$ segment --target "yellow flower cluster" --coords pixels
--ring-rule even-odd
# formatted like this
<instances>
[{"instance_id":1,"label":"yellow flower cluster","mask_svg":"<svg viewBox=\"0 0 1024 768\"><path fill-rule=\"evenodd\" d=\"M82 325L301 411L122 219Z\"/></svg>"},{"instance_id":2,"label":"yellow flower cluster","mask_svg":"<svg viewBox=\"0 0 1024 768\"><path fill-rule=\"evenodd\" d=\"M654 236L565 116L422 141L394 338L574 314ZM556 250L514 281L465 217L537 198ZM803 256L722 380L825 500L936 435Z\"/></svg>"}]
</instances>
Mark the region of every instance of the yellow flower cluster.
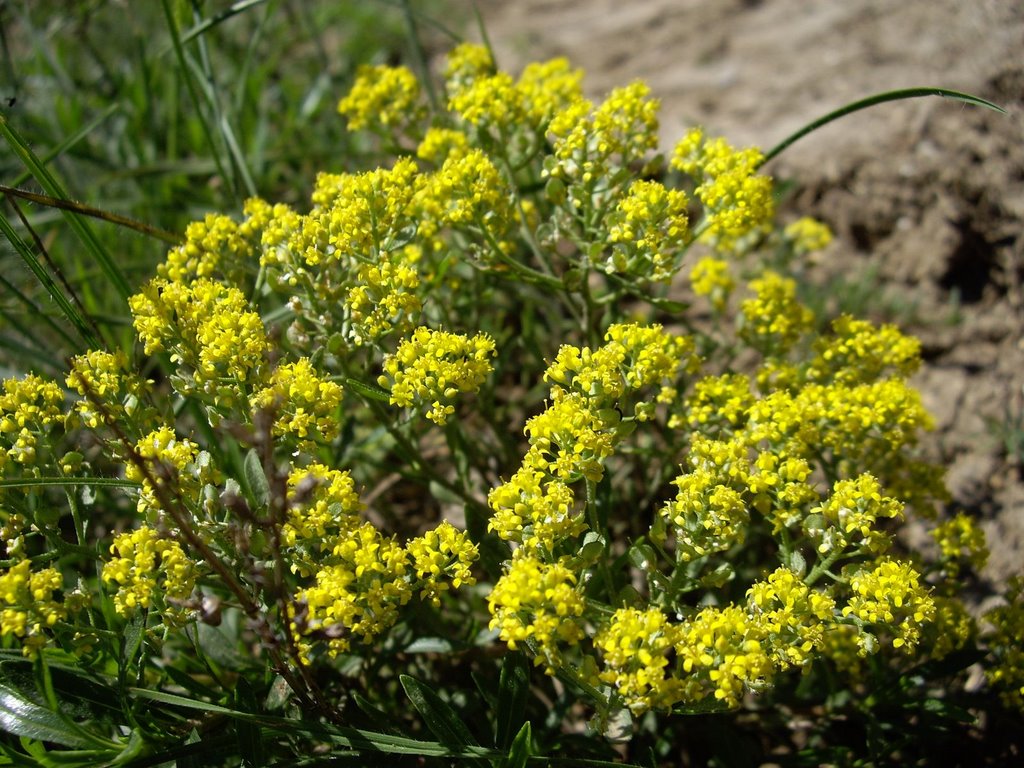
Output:
<instances>
[{"instance_id":1,"label":"yellow flower cluster","mask_svg":"<svg viewBox=\"0 0 1024 768\"><path fill-rule=\"evenodd\" d=\"M488 597L489 608L492 615L490 627L499 630L499 635L513 650L520 644L528 644L536 655L536 664L543 663L551 675L559 667L563 652L561 646L574 646L585 636L580 619L584 612L585 602L578 586L575 572L560 562L546 563L522 548L507 564L507 571L497 582Z\"/></svg>"},{"instance_id":2,"label":"yellow flower cluster","mask_svg":"<svg viewBox=\"0 0 1024 768\"><path fill-rule=\"evenodd\" d=\"M138 376L128 371L128 359L122 350L112 353L100 350L94 350L85 354L73 357L66 381L68 387L78 392L83 398L75 403L75 409L83 424L94 429L104 422L126 416L130 418L140 416L139 401L147 385ZM102 412L96 402L102 402Z\"/></svg>"},{"instance_id":3,"label":"yellow flower cluster","mask_svg":"<svg viewBox=\"0 0 1024 768\"><path fill-rule=\"evenodd\" d=\"M692 471L679 476L672 482L678 489L676 496L662 507L660 515L673 526L677 555L681 561L686 562L728 549L743 542L750 517L742 490L749 474L746 446L738 441L727 442L715 441L695 435L692 441L690 459Z\"/></svg>"},{"instance_id":4,"label":"yellow flower cluster","mask_svg":"<svg viewBox=\"0 0 1024 768\"><path fill-rule=\"evenodd\" d=\"M902 516L903 506L898 500L883 496L878 480L870 474L863 474L854 479L836 481L832 493L826 502L811 512L821 514L821 524L813 524L808 520L805 525L819 552L826 555L856 547L877 555L888 548L889 536L877 527L878 521L885 518L894 519Z\"/></svg>"},{"instance_id":5,"label":"yellow flower cluster","mask_svg":"<svg viewBox=\"0 0 1024 768\"><path fill-rule=\"evenodd\" d=\"M675 665L672 660L684 633L679 625L670 623L665 614L656 606L644 610L633 608L619 608L594 638L594 646L602 661L602 668L598 677L600 681L613 687L629 709L637 716L650 709L668 710L685 697L686 685L676 674Z\"/></svg>"},{"instance_id":6,"label":"yellow flower cluster","mask_svg":"<svg viewBox=\"0 0 1024 768\"><path fill-rule=\"evenodd\" d=\"M552 384L551 399L556 402L573 392L587 398L593 410L626 407L626 397L647 388L659 387L655 402L668 403L676 397L676 382L682 373L695 371L699 361L695 354L692 339L667 333L660 325L618 324L609 327L605 336L606 343L595 351L563 344L544 374L544 379ZM652 404L648 401L635 403L632 414L641 422L653 416Z\"/></svg>"},{"instance_id":7,"label":"yellow flower cluster","mask_svg":"<svg viewBox=\"0 0 1024 768\"><path fill-rule=\"evenodd\" d=\"M708 140L701 129L695 127L676 145L671 162L672 167L694 178L697 183L695 194L705 207L702 238L710 242L720 251L734 250L741 239L755 232L763 230L774 216L771 178L757 174L757 170L763 159L761 152L754 147L737 151L721 138Z\"/></svg>"},{"instance_id":8,"label":"yellow flower cluster","mask_svg":"<svg viewBox=\"0 0 1024 768\"><path fill-rule=\"evenodd\" d=\"M767 355L783 355L790 349L800 336L810 329L813 318L812 312L797 301L795 281L781 276L774 272L768 271L761 277L750 282L750 286L757 296L742 302L739 335L751 347Z\"/></svg>"},{"instance_id":9,"label":"yellow flower cluster","mask_svg":"<svg viewBox=\"0 0 1024 768\"><path fill-rule=\"evenodd\" d=\"M314 554L332 550L337 536L358 527L363 506L355 489L354 482L348 472L332 469L325 465L314 463L302 469L295 469L290 473L287 481L289 506L288 519L282 530L282 540L286 546L297 547ZM303 570L297 560L293 565L294 570ZM315 565L311 563L304 574L308 574Z\"/></svg>"},{"instance_id":10,"label":"yellow flower cluster","mask_svg":"<svg viewBox=\"0 0 1024 768\"><path fill-rule=\"evenodd\" d=\"M319 227L303 232L291 246L292 252L301 253L307 265L311 267L323 261L341 261L346 264L359 262L376 263L382 254L396 249L402 231L412 225L412 207L418 171L415 161L410 158L403 158L396 161L392 169L378 169L359 174L319 174L311 200L315 207L306 221Z\"/></svg>"},{"instance_id":11,"label":"yellow flower cluster","mask_svg":"<svg viewBox=\"0 0 1024 768\"><path fill-rule=\"evenodd\" d=\"M416 197L420 236L432 239L441 228L450 227L473 232L483 236L487 247L477 249L481 256L493 258L506 248L502 243L513 219L509 186L505 178L485 153L476 147L464 153L451 153L445 160L440 169L423 180Z\"/></svg>"},{"instance_id":12,"label":"yellow flower cluster","mask_svg":"<svg viewBox=\"0 0 1024 768\"><path fill-rule=\"evenodd\" d=\"M383 365L384 374L379 377L379 385L390 390L390 403L404 408L428 405L426 417L442 426L454 411L453 401L459 393L476 392L492 369L490 358L495 354L494 341L484 333L471 337L420 327L408 338L402 341L395 353L385 358Z\"/></svg>"},{"instance_id":13,"label":"yellow flower cluster","mask_svg":"<svg viewBox=\"0 0 1024 768\"><path fill-rule=\"evenodd\" d=\"M270 378L269 386L257 392L251 400L255 408L267 410L274 415L273 434L281 436L293 436L301 441L332 441L340 432L340 417L339 408L343 394L340 384L320 378L308 358L301 358L297 362L280 365L276 368Z\"/></svg>"},{"instance_id":14,"label":"yellow flower cluster","mask_svg":"<svg viewBox=\"0 0 1024 768\"><path fill-rule=\"evenodd\" d=\"M169 250L164 263L158 267L158 274L169 281L184 284L200 278L213 278L218 273L230 272L252 259L259 238L252 239L253 229L248 223L240 225L226 215L210 213L201 221L191 222L186 229L184 243Z\"/></svg>"},{"instance_id":15,"label":"yellow flower cluster","mask_svg":"<svg viewBox=\"0 0 1024 768\"><path fill-rule=\"evenodd\" d=\"M62 588L62 576L56 568L48 568L32 571L30 560L25 559L0 572L0 638L12 636L21 640L23 654L33 656L46 642L44 630L51 628L58 622L66 618L67 610L53 595Z\"/></svg>"},{"instance_id":16,"label":"yellow flower cluster","mask_svg":"<svg viewBox=\"0 0 1024 768\"><path fill-rule=\"evenodd\" d=\"M687 424L693 429L713 438L723 433L730 434L746 424L748 410L756 399L752 391L750 378L744 374L724 374L720 376L707 376L694 384L692 393L685 399L681 413L673 413L669 423L670 428L679 428Z\"/></svg>"},{"instance_id":17,"label":"yellow flower cluster","mask_svg":"<svg viewBox=\"0 0 1024 768\"><path fill-rule=\"evenodd\" d=\"M129 300L137 335L143 343L146 354L170 350L172 362L182 363L189 368L196 388L229 404L238 389L258 379L265 361L268 343L262 322L240 290L209 279L200 279L188 285L156 278ZM190 386L182 384L187 392Z\"/></svg>"},{"instance_id":18,"label":"yellow flower cluster","mask_svg":"<svg viewBox=\"0 0 1024 768\"><path fill-rule=\"evenodd\" d=\"M469 139L465 133L459 130L448 128L433 126L428 128L417 148L417 157L439 167L448 159L462 157L469 151L470 146Z\"/></svg>"},{"instance_id":19,"label":"yellow flower cluster","mask_svg":"<svg viewBox=\"0 0 1024 768\"><path fill-rule=\"evenodd\" d=\"M112 543L110 551L113 556L103 567L101 580L118 588L114 596L115 609L121 616L132 616L138 609L161 608L167 620L172 621L182 618L173 603L186 600L192 593L199 573L196 564L186 555L177 541L164 537L151 527L143 526L136 530L119 534Z\"/></svg>"},{"instance_id":20,"label":"yellow flower cluster","mask_svg":"<svg viewBox=\"0 0 1024 768\"><path fill-rule=\"evenodd\" d=\"M462 45L449 56L447 87L449 97L448 108L476 130L490 131L494 140L505 142L525 141L525 153L536 146L554 116L564 107L580 99L582 94L582 71L571 69L567 60L560 58L545 62L528 64L517 82L507 73L494 71L488 51L480 46ZM525 128L528 135L520 136Z\"/></svg>"},{"instance_id":21,"label":"yellow flower cluster","mask_svg":"<svg viewBox=\"0 0 1024 768\"><path fill-rule=\"evenodd\" d=\"M813 472L809 463L805 458L793 456L783 456L771 451L763 451L758 455L748 480L748 484L751 506L771 521L774 535L805 520L805 511L812 502L819 500L819 493L807 482Z\"/></svg>"},{"instance_id":22,"label":"yellow flower cluster","mask_svg":"<svg viewBox=\"0 0 1024 768\"><path fill-rule=\"evenodd\" d=\"M644 83L637 81L627 87L614 89L597 108L582 98L572 102L554 116L548 128L553 137L554 160L546 170L550 175L568 182L580 182L592 192L601 187L607 187L613 165L620 167L643 161L647 153L657 148L659 100L650 98L650 90ZM578 209L584 201L572 200Z\"/></svg>"},{"instance_id":23,"label":"yellow flower cluster","mask_svg":"<svg viewBox=\"0 0 1024 768\"><path fill-rule=\"evenodd\" d=\"M869 322L842 315L832 322L833 335L819 339L815 345L816 356L811 362L807 375L809 380L825 382L830 381L851 385L877 380L887 370L904 377L912 375L920 367L920 343L917 339L905 336L893 325L875 326Z\"/></svg>"},{"instance_id":24,"label":"yellow flower cluster","mask_svg":"<svg viewBox=\"0 0 1024 768\"><path fill-rule=\"evenodd\" d=\"M543 62L532 62L525 67L517 83L517 88L520 93L525 114L531 125L544 129L561 109L581 98L583 71L578 69L572 69L567 59L556 58Z\"/></svg>"},{"instance_id":25,"label":"yellow flower cluster","mask_svg":"<svg viewBox=\"0 0 1024 768\"><path fill-rule=\"evenodd\" d=\"M371 66L365 65L358 68L355 80L349 92L338 104L338 111L347 118L349 130L367 129L385 134L417 123L422 111L418 103L420 92L419 82L413 72L406 67L381 65Z\"/></svg>"},{"instance_id":26,"label":"yellow flower cluster","mask_svg":"<svg viewBox=\"0 0 1024 768\"><path fill-rule=\"evenodd\" d=\"M448 109L460 116L463 121L477 128L495 128L500 135L522 121L524 114L521 94L516 87L513 78L507 72L498 72L488 75L475 77L449 95Z\"/></svg>"},{"instance_id":27,"label":"yellow flower cluster","mask_svg":"<svg viewBox=\"0 0 1024 768\"><path fill-rule=\"evenodd\" d=\"M461 43L453 48L446 56L444 75L449 92L454 92L464 85L479 77L494 73L494 62L490 51L487 47L473 43Z\"/></svg>"},{"instance_id":28,"label":"yellow flower cluster","mask_svg":"<svg viewBox=\"0 0 1024 768\"><path fill-rule=\"evenodd\" d=\"M398 619L399 609L411 599L413 590L407 575L409 565L407 551L392 537L386 537L368 521L338 536L329 563L322 566L315 572L315 584L299 591L295 598L301 609L293 622L293 630L307 661L311 646L301 637L314 633L326 633L330 655L346 652L350 647L353 636L363 642L370 642L393 625Z\"/></svg>"},{"instance_id":29,"label":"yellow flower cluster","mask_svg":"<svg viewBox=\"0 0 1024 768\"><path fill-rule=\"evenodd\" d=\"M35 462L38 441L51 426L64 421L64 394L56 383L31 374L20 379L12 378L3 380L3 388L0 394L0 471L10 460L23 465L30 465Z\"/></svg>"},{"instance_id":30,"label":"yellow flower cluster","mask_svg":"<svg viewBox=\"0 0 1024 768\"><path fill-rule=\"evenodd\" d=\"M692 269L689 277L692 289L696 295L709 297L714 310L719 313L723 312L736 283L730 272L728 264L724 259L708 256L699 260Z\"/></svg>"},{"instance_id":31,"label":"yellow flower cluster","mask_svg":"<svg viewBox=\"0 0 1024 768\"><path fill-rule=\"evenodd\" d=\"M930 533L940 548L944 572L948 578L955 578L959 573L963 563L967 563L976 571L980 571L986 564L989 553L984 533L976 524L973 518L962 511L952 518L939 524Z\"/></svg>"},{"instance_id":32,"label":"yellow flower cluster","mask_svg":"<svg viewBox=\"0 0 1024 768\"><path fill-rule=\"evenodd\" d=\"M756 628L754 633L761 636L774 666L780 669L807 664L823 646L825 633L834 620L835 601L829 594L810 589L798 575L788 568L779 568L765 580L754 583L747 592L747 607Z\"/></svg>"},{"instance_id":33,"label":"yellow flower cluster","mask_svg":"<svg viewBox=\"0 0 1024 768\"><path fill-rule=\"evenodd\" d=\"M953 652L963 648L977 636L977 623L962 601L955 597L934 596L933 600L935 604L935 611L932 621L930 655L937 660Z\"/></svg>"},{"instance_id":34,"label":"yellow flower cluster","mask_svg":"<svg viewBox=\"0 0 1024 768\"><path fill-rule=\"evenodd\" d=\"M172 428L164 426L148 434L138 441L134 449L146 466L146 472L134 462L126 463L125 476L129 480L141 483L142 487L137 509L142 514L163 509L161 497L165 494L171 498L190 501L194 503L200 499L203 486L216 480L216 472L210 463L208 454L199 452L198 446L186 439L178 439ZM151 480L156 482L155 488Z\"/></svg>"},{"instance_id":35,"label":"yellow flower cluster","mask_svg":"<svg viewBox=\"0 0 1024 768\"><path fill-rule=\"evenodd\" d=\"M856 620L866 626L876 625L893 632L892 646L911 653L921 639L921 628L932 620L935 612L934 601L925 587L920 584L920 575L911 564L887 557L854 571L849 579L852 596L842 610L842 615ZM864 654L872 651L873 635L862 631L857 640Z\"/></svg>"},{"instance_id":36,"label":"yellow flower cluster","mask_svg":"<svg viewBox=\"0 0 1024 768\"><path fill-rule=\"evenodd\" d=\"M684 679L687 687L685 701L695 703L701 701L709 696L730 708L737 707L747 687L756 687L768 681L774 672L770 657L751 631L752 623L745 610L737 605L722 608L706 607L683 625L684 635L676 647L683 670L689 677Z\"/></svg>"},{"instance_id":37,"label":"yellow flower cluster","mask_svg":"<svg viewBox=\"0 0 1024 768\"><path fill-rule=\"evenodd\" d=\"M449 585L456 588L475 584L475 578L471 572L471 567L478 558L478 550L465 531L460 531L444 520L434 529L408 542L405 547L411 558L413 568L420 581L419 588L422 599L428 599L436 606L440 606L440 595L449 590Z\"/></svg>"},{"instance_id":38,"label":"yellow flower cluster","mask_svg":"<svg viewBox=\"0 0 1024 768\"><path fill-rule=\"evenodd\" d=\"M503 539L523 544L528 547L551 549L556 543L580 535L586 528L582 509L577 507L572 489L561 479L551 477L543 470L524 465L505 483L492 489L488 496L488 503L494 512L488 527Z\"/></svg>"},{"instance_id":39,"label":"yellow flower cluster","mask_svg":"<svg viewBox=\"0 0 1024 768\"><path fill-rule=\"evenodd\" d=\"M634 275L654 281L669 282L678 268L678 256L690 238L687 215L688 199L682 191L668 189L657 181L636 180L632 183L609 217L608 241L613 247L602 268L607 272Z\"/></svg>"},{"instance_id":40,"label":"yellow flower cluster","mask_svg":"<svg viewBox=\"0 0 1024 768\"><path fill-rule=\"evenodd\" d=\"M796 255L803 255L813 252L822 250L831 243L833 236L828 226L810 217L803 217L786 226L783 231L783 235Z\"/></svg>"},{"instance_id":41,"label":"yellow flower cluster","mask_svg":"<svg viewBox=\"0 0 1024 768\"><path fill-rule=\"evenodd\" d=\"M478 551L464 532L459 532L446 522L403 547L394 537L385 536L369 522L357 523L348 477L335 474L325 494L341 492L348 507L335 520L313 521L306 515L303 524L322 525L326 534L335 523L339 528L330 551L325 553L315 571L315 583L298 591L295 596L297 608L292 618L292 629L304 661L310 661L313 645L310 636L325 638L330 656L349 651L354 640L370 643L398 621L400 609L417 593L437 605L450 583L456 587L475 583L470 570ZM326 495L317 500L317 506L329 500ZM307 475L295 487L299 490ZM325 474L319 467L314 474Z\"/></svg>"}]
</instances>

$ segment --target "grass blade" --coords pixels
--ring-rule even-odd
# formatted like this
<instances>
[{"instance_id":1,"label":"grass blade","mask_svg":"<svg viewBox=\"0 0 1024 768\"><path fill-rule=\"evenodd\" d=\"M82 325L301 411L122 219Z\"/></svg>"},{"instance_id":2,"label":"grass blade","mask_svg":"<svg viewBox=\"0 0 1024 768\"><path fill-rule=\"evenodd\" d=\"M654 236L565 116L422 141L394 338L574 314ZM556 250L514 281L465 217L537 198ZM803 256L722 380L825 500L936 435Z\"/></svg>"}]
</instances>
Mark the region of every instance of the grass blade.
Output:
<instances>
[{"instance_id":1,"label":"grass blade","mask_svg":"<svg viewBox=\"0 0 1024 768\"><path fill-rule=\"evenodd\" d=\"M440 743L457 750L470 746L478 746L476 741L457 712L431 689L416 679L406 675L400 675L400 681L407 695L423 718L427 726Z\"/></svg>"},{"instance_id":2,"label":"grass blade","mask_svg":"<svg viewBox=\"0 0 1024 768\"><path fill-rule=\"evenodd\" d=\"M40 162L44 165L48 165L56 158L62 155L82 140L112 115L120 109L120 105L114 102L80 129L65 139L40 157ZM19 187L32 177L31 172L27 170L11 182L10 187Z\"/></svg>"},{"instance_id":3,"label":"grass blade","mask_svg":"<svg viewBox=\"0 0 1024 768\"><path fill-rule=\"evenodd\" d=\"M70 200L55 198L0 184L0 193L28 200L37 204L92 217L127 228L163 241L176 246L182 241L181 237L173 233L127 217Z\"/></svg>"},{"instance_id":4,"label":"grass blade","mask_svg":"<svg viewBox=\"0 0 1024 768\"><path fill-rule=\"evenodd\" d=\"M90 347L99 347L99 342L88 323L59 288L54 280L36 257L33 251L21 238L11 225L5 216L0 216L0 230L36 277L67 319L71 323L82 338Z\"/></svg>"},{"instance_id":5,"label":"grass blade","mask_svg":"<svg viewBox=\"0 0 1024 768\"><path fill-rule=\"evenodd\" d=\"M435 757L451 757L475 759L492 759L504 757L501 753L494 750L472 745L456 748L440 743L353 728L306 722L299 720L246 713L204 701L198 701L165 692L132 687L128 689L132 696L188 709L221 714L238 719L244 719L270 729L290 735L301 734L316 738L329 740L335 744L360 751Z\"/></svg>"},{"instance_id":6,"label":"grass blade","mask_svg":"<svg viewBox=\"0 0 1024 768\"><path fill-rule=\"evenodd\" d=\"M526 768L527 763L532 754L531 749L531 724L527 721L523 725L519 732L516 736L510 748L508 757L504 765L507 768Z\"/></svg>"},{"instance_id":7,"label":"grass blade","mask_svg":"<svg viewBox=\"0 0 1024 768\"><path fill-rule=\"evenodd\" d=\"M126 301L131 294L131 290L124 276L106 249L100 242L87 223L75 212L68 210L62 210L64 217L85 248L87 254L96 261L118 294ZM69 200L68 196L57 180L41 162L18 132L9 124L4 116L0 114L0 133L15 153L49 196L62 200Z\"/></svg>"},{"instance_id":8,"label":"grass blade","mask_svg":"<svg viewBox=\"0 0 1024 768\"><path fill-rule=\"evenodd\" d=\"M34 320L38 319L45 323L74 348L76 343L64 326L56 322L30 298L22 292L19 288L0 274L0 287L11 296L15 297L27 309L27 315ZM4 309L0 309L3 317L13 328L30 341L36 341L37 333L32 333L10 312ZM46 352L52 357L52 348Z\"/></svg>"},{"instance_id":9,"label":"grass blade","mask_svg":"<svg viewBox=\"0 0 1024 768\"><path fill-rule=\"evenodd\" d=\"M917 87L880 93L848 104L813 121L781 141L765 154L761 164L764 165L800 139L825 125L852 113L880 104L897 101L930 96L936 96L958 100L966 103L991 109L1002 114L1006 114L1005 110L993 103L976 96L942 88Z\"/></svg>"},{"instance_id":10,"label":"grass blade","mask_svg":"<svg viewBox=\"0 0 1024 768\"><path fill-rule=\"evenodd\" d=\"M530 666L524 655L519 652L509 652L503 660L500 674L497 710L495 728L495 745L500 749L507 749L525 720L525 710L529 687Z\"/></svg>"}]
</instances>

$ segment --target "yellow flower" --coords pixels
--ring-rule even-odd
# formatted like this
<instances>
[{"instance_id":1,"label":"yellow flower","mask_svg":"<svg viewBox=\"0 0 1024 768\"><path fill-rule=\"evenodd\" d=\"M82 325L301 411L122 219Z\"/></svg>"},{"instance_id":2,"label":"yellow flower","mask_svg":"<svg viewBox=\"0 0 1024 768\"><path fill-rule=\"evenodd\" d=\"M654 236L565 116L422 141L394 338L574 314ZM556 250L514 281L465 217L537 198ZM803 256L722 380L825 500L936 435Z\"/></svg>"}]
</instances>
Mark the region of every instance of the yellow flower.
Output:
<instances>
[{"instance_id":1,"label":"yellow flower","mask_svg":"<svg viewBox=\"0 0 1024 768\"><path fill-rule=\"evenodd\" d=\"M408 542L406 548L419 581L417 587L423 599L428 599L436 606L440 606L440 595L449 590L449 583L457 589L464 585L470 586L476 583L470 568L478 557L478 550L464 531L459 531L446 521L442 521L436 528Z\"/></svg>"},{"instance_id":2,"label":"yellow flower","mask_svg":"<svg viewBox=\"0 0 1024 768\"><path fill-rule=\"evenodd\" d=\"M342 533L337 539L328 563L315 572L315 584L297 592L295 600L301 607L292 624L292 630L307 661L311 645L304 637L321 633L328 638L327 647L331 656L346 652L351 646L352 637L366 643L371 642L393 626L398 619L400 607L406 604L412 596L412 589L408 579L409 553L393 538L384 536L371 524L367 522Z\"/></svg>"},{"instance_id":3,"label":"yellow flower","mask_svg":"<svg viewBox=\"0 0 1024 768\"><path fill-rule=\"evenodd\" d=\"M911 653L921 639L921 629L932 621L935 611L935 604L927 589L920 584L920 575L911 564L890 558L886 558L873 564L868 564L852 574L849 582L852 596L842 610L843 616L855 618L865 625L877 625L893 632L892 646ZM863 653L868 652L871 647L868 633L863 628L858 641Z\"/></svg>"},{"instance_id":4,"label":"yellow flower","mask_svg":"<svg viewBox=\"0 0 1024 768\"><path fill-rule=\"evenodd\" d=\"M751 281L750 286L757 296L742 302L739 336L752 347L767 355L780 356L789 350L802 335L809 330L813 321L813 314L796 300L796 283L791 279L783 277L774 272L766 271L762 277Z\"/></svg>"},{"instance_id":5,"label":"yellow flower","mask_svg":"<svg viewBox=\"0 0 1024 768\"><path fill-rule=\"evenodd\" d=\"M685 697L685 685L675 674L674 664L669 661L675 653L675 647L682 639L682 628L670 623L664 613L655 606L644 610L633 608L619 608L608 623L595 635L594 644L602 659L603 669L599 676L601 681L613 686L635 716L651 709L668 710Z\"/></svg>"},{"instance_id":6,"label":"yellow flower","mask_svg":"<svg viewBox=\"0 0 1024 768\"><path fill-rule=\"evenodd\" d=\"M687 215L687 197L682 191L668 189L656 181L637 180L632 183L609 217L608 241L613 247L605 263L600 265L606 272L635 275L652 281L669 282L678 268L678 257L682 249L690 240Z\"/></svg>"},{"instance_id":7,"label":"yellow flower","mask_svg":"<svg viewBox=\"0 0 1024 768\"><path fill-rule=\"evenodd\" d=\"M821 250L828 246L832 240L833 235L828 226L809 217L803 217L785 227L783 235L790 243L795 254L802 255L812 252Z\"/></svg>"},{"instance_id":8,"label":"yellow flower","mask_svg":"<svg viewBox=\"0 0 1024 768\"><path fill-rule=\"evenodd\" d=\"M690 274L691 287L696 295L709 297L715 311L721 313L725 308L729 297L735 287L735 281L731 275L726 260L708 256L703 258L695 264Z\"/></svg>"},{"instance_id":9,"label":"yellow flower","mask_svg":"<svg viewBox=\"0 0 1024 768\"><path fill-rule=\"evenodd\" d=\"M355 81L349 92L338 104L338 112L348 117L348 130L366 129L382 133L393 131L397 132L418 120L421 110L418 104L420 87L417 78L407 67L379 65L373 66L363 65L358 69Z\"/></svg>"},{"instance_id":10,"label":"yellow flower","mask_svg":"<svg viewBox=\"0 0 1024 768\"><path fill-rule=\"evenodd\" d=\"M771 178L756 174L763 157L759 150L752 148L737 151L721 138L708 140L700 128L689 131L674 149L671 166L694 178L698 185L694 193L706 208L702 239L711 242L720 252L734 250L740 241L748 235L764 229L774 216Z\"/></svg>"},{"instance_id":11,"label":"yellow flower","mask_svg":"<svg viewBox=\"0 0 1024 768\"><path fill-rule=\"evenodd\" d=\"M390 388L390 404L406 407L428 405L427 418L442 426L454 411L453 400L461 393L477 391L493 368L489 360L495 353L494 341L484 333L471 337L421 327L401 343L395 353L386 358L383 365L384 373L379 379L380 386Z\"/></svg>"},{"instance_id":12,"label":"yellow flower","mask_svg":"<svg viewBox=\"0 0 1024 768\"><path fill-rule=\"evenodd\" d=\"M272 374L269 386L259 391L253 396L252 403L255 408L269 410L274 416L273 431L275 435L292 435L301 441L312 440L331 441L339 434L341 423L339 411L342 395L342 387L336 383L320 378L307 358L301 358L298 362L279 365Z\"/></svg>"},{"instance_id":13,"label":"yellow flower","mask_svg":"<svg viewBox=\"0 0 1024 768\"><path fill-rule=\"evenodd\" d=\"M182 617L172 603L187 599L193 591L198 574L196 564L186 555L177 541L162 537L152 527L144 526L136 530L118 534L109 550L115 556L103 566L102 581L118 586L114 601L116 611L123 616L132 616L139 608L161 607L166 619L177 622Z\"/></svg>"},{"instance_id":14,"label":"yellow flower","mask_svg":"<svg viewBox=\"0 0 1024 768\"><path fill-rule=\"evenodd\" d=\"M576 536L586 528L582 509L577 507L572 489L561 480L551 477L544 471L524 465L505 483L491 490L487 500L494 512L488 529L494 531L503 539L521 543L528 547L540 547L551 553L562 540Z\"/></svg>"},{"instance_id":15,"label":"yellow flower","mask_svg":"<svg viewBox=\"0 0 1024 768\"><path fill-rule=\"evenodd\" d=\"M489 627L499 630L499 635L513 650L521 643L531 642L537 644L537 664L545 663L548 673L553 673L562 660L562 646L574 646L585 636L579 620L584 611L584 600L577 587L577 575L561 563L547 564L521 549L507 564L507 572L498 580L487 600L492 617Z\"/></svg>"},{"instance_id":16,"label":"yellow flower","mask_svg":"<svg viewBox=\"0 0 1024 768\"><path fill-rule=\"evenodd\" d=\"M779 568L764 581L754 583L747 592L747 607L757 633L761 635L774 665L780 669L807 664L823 645L825 633L834 620L835 602L831 595L808 588L797 574L787 568Z\"/></svg>"},{"instance_id":17,"label":"yellow flower","mask_svg":"<svg viewBox=\"0 0 1024 768\"><path fill-rule=\"evenodd\" d=\"M62 578L59 571L51 567L33 571L29 560L23 560L0 572L0 638L15 637L21 641L23 654L33 657L46 642L45 631L67 617L67 609L54 595L62 586Z\"/></svg>"}]
</instances>

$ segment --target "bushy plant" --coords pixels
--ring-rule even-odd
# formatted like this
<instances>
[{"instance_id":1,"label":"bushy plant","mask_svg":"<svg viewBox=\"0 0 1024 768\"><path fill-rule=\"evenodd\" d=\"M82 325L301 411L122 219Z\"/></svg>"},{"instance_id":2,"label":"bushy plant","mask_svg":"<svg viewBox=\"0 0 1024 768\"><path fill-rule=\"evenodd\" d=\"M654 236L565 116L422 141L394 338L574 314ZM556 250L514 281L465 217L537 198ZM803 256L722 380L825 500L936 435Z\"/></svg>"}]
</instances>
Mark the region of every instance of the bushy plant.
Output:
<instances>
[{"instance_id":1,"label":"bushy plant","mask_svg":"<svg viewBox=\"0 0 1024 768\"><path fill-rule=\"evenodd\" d=\"M788 266L829 242L828 228L807 219L781 226L762 154L691 129L666 157L657 152L657 101L640 81L612 91L599 105L582 98L582 73L561 59L530 65L517 78L496 69L486 47L466 44L450 52L433 105L405 67L367 67L338 107L352 128L373 133L394 161L366 173L321 173L305 210L252 197L239 218L214 213L195 223L129 303L137 343L130 348L83 349L60 382L30 374L5 380L0 401L3 536L0 760L12 764L239 764L450 764L749 763L759 758L788 763L922 760L989 723L1021 706L1020 589L979 623L963 598L985 556L984 540L970 516L945 517L942 470L923 457L920 440L932 421L907 378L920 366L920 344L894 327L851 317L820 318L801 303ZM928 522L936 545L924 555L901 544L898 524L910 514ZM964 687L969 667L979 664L1003 703Z\"/></svg>"}]
</instances>

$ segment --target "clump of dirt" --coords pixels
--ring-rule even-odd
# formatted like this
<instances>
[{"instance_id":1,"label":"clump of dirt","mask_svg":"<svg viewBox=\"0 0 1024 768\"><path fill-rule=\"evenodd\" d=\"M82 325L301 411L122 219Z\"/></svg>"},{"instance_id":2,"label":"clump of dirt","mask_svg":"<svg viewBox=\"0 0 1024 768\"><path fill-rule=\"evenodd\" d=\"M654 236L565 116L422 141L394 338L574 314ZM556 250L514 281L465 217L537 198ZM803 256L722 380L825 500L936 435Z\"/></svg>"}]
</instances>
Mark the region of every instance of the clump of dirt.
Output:
<instances>
[{"instance_id":1,"label":"clump of dirt","mask_svg":"<svg viewBox=\"0 0 1024 768\"><path fill-rule=\"evenodd\" d=\"M1002 105L1007 115L934 97L887 104L843 118L792 146L766 169L778 178L796 181L799 189L785 204L783 216L812 215L832 226L837 238L814 268L816 278L858 288L850 293L864 298L857 313L893 322L922 339L927 364L915 380L938 424L928 447L946 466L954 505L979 516L993 552L985 575L996 582L1020 571L1024 537L1024 212L1024 5L996 0L849 0L843 3L806 3L801 0L635 0L629 4L614 0L484 0L479 4L501 67L514 71L530 60L564 55L587 72L587 93L597 99L612 88L642 77L662 101L662 145L669 148L689 126L698 124L738 145L770 147L813 119L856 99L897 88L932 86L968 92Z\"/></svg>"}]
</instances>

